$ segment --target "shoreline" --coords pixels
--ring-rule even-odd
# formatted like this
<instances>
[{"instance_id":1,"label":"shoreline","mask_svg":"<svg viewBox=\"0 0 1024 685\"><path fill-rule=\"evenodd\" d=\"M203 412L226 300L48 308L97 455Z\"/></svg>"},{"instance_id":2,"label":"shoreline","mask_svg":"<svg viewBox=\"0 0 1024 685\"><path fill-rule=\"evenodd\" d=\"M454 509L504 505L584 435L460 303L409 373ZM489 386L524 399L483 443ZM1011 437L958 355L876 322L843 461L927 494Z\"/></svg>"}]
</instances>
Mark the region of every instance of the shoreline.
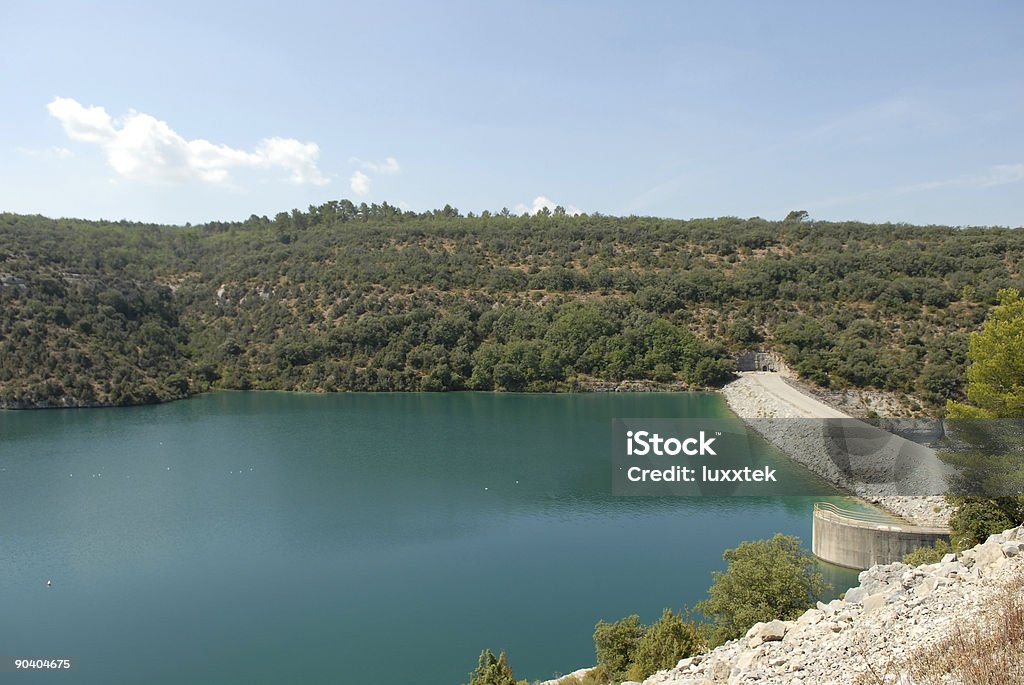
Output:
<instances>
[{"instance_id":1,"label":"shoreline","mask_svg":"<svg viewBox=\"0 0 1024 685\"><path fill-rule=\"evenodd\" d=\"M541 391L515 390L474 390L466 389L437 391L423 390L337 390L327 391L305 390L292 390L277 388L231 388L213 387L195 391L181 396L150 401L121 403L105 402L83 402L65 397L61 403L31 400L0 400L0 411L22 412L75 409L98 409L154 406L187 400L217 392L273 392L316 395L349 394L378 394L382 393L421 394L481 393L494 394L549 394L558 395L579 394L584 395L622 393L678 393L695 392L718 393L720 389L711 387L692 387L680 381L667 382L648 380L605 381L594 379L575 380L562 389Z\"/></svg>"},{"instance_id":2,"label":"shoreline","mask_svg":"<svg viewBox=\"0 0 1024 685\"><path fill-rule=\"evenodd\" d=\"M947 527L950 510L942 495L912 496L867 492L849 479L826 457L821 435L813 430L783 430L774 419L851 419L855 418L801 389L797 384L779 374L770 372L742 372L739 377L722 388L721 393L730 409L753 430L796 461L843 490L867 503L879 506L889 513L914 525ZM934 454L926 448L910 443L923 457L935 460ZM932 478L935 473L926 473L925 477Z\"/></svg>"}]
</instances>

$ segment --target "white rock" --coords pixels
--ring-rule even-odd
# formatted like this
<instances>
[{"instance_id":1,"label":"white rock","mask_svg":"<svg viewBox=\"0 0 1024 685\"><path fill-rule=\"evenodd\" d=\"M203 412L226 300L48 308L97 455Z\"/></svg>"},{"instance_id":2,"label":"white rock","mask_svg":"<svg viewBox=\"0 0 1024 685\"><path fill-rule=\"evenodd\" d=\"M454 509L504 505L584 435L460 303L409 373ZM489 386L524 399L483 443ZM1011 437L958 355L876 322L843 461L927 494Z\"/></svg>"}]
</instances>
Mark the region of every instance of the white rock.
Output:
<instances>
[{"instance_id":1,"label":"white rock","mask_svg":"<svg viewBox=\"0 0 1024 685\"><path fill-rule=\"evenodd\" d=\"M711 681L718 681L725 680L729 676L731 669L730 664L720 658L709 663L708 667L705 671L705 675L710 677Z\"/></svg>"},{"instance_id":2,"label":"white rock","mask_svg":"<svg viewBox=\"0 0 1024 685\"><path fill-rule=\"evenodd\" d=\"M939 578L933 576L928 578L927 578L914 589L914 592L917 597L923 597L935 590L939 583Z\"/></svg>"},{"instance_id":3,"label":"white rock","mask_svg":"<svg viewBox=\"0 0 1024 685\"><path fill-rule=\"evenodd\" d=\"M857 588L852 588L846 592L844 597L845 601L853 603L861 603L868 593L866 589L862 587L855 587Z\"/></svg>"},{"instance_id":4,"label":"white rock","mask_svg":"<svg viewBox=\"0 0 1024 685\"><path fill-rule=\"evenodd\" d=\"M818 609L809 609L797 619L797 623L801 625L814 625L820 622L824 617L824 612Z\"/></svg>"},{"instance_id":5,"label":"white rock","mask_svg":"<svg viewBox=\"0 0 1024 685\"><path fill-rule=\"evenodd\" d=\"M981 573L990 566L1005 557L1002 548L1002 542L992 540L994 536L990 536L989 540L978 548L976 548L975 556L975 566Z\"/></svg>"},{"instance_id":6,"label":"white rock","mask_svg":"<svg viewBox=\"0 0 1024 685\"><path fill-rule=\"evenodd\" d=\"M788 628L785 622L778 620L774 620L764 625L761 632L761 637L765 642L778 641L783 639Z\"/></svg>"},{"instance_id":7,"label":"white rock","mask_svg":"<svg viewBox=\"0 0 1024 685\"><path fill-rule=\"evenodd\" d=\"M890 595L886 591L868 596L863 601L864 614L868 614L886 605Z\"/></svg>"},{"instance_id":8,"label":"white rock","mask_svg":"<svg viewBox=\"0 0 1024 685\"><path fill-rule=\"evenodd\" d=\"M757 662L762 658L763 654L758 650L755 649L746 651L742 654L740 656L733 666L732 672L741 671L748 671Z\"/></svg>"}]
</instances>

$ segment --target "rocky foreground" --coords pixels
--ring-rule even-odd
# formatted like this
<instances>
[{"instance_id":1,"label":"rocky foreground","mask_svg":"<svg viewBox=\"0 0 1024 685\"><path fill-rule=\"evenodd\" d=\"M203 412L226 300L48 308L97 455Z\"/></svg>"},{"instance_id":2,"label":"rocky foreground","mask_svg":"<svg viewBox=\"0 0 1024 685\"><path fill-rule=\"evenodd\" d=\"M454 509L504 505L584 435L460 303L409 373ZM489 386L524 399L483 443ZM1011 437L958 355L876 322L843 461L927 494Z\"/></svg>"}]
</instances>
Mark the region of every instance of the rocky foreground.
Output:
<instances>
[{"instance_id":1,"label":"rocky foreground","mask_svg":"<svg viewBox=\"0 0 1024 685\"><path fill-rule=\"evenodd\" d=\"M734 640L708 653L680 661L675 668L652 675L642 685L737 685L755 683L762 685L849 685L869 683L911 685L921 682L912 673L909 659L940 650L949 651L947 641L955 632L988 631L988 624L1002 612L1008 597L1020 595L1024 576L1024 526L991 536L986 542L957 556L947 555L941 563L912 567L899 563L877 566L861 573L859 586L848 591L843 599L809 609L796 620L755 624L743 639ZM1005 673L1007 679L996 682L1019 683L1020 674ZM961 683L955 675L940 676L937 682Z\"/></svg>"},{"instance_id":2,"label":"rocky foreground","mask_svg":"<svg viewBox=\"0 0 1024 685\"><path fill-rule=\"evenodd\" d=\"M1024 615L1024 525L989 537L986 542L958 555L949 554L939 563L913 567L900 563L872 567L859 575L859 586L849 589L842 598L811 608L795 620L758 623L741 639L733 640L709 652L681 660L675 668L655 673L641 683L626 681L622 685L823 685L975 685L991 683L1024 683L1024 661L1020 658L1024 627L1020 626ZM989 662L990 679L946 671L946 665L930 663L937 659L960 663ZM592 669L582 670L539 685L567 685L578 682ZM1005 644L999 621L1016 621L1016 643ZM962 646L970 643L975 635L989 640L973 651Z\"/></svg>"}]
</instances>

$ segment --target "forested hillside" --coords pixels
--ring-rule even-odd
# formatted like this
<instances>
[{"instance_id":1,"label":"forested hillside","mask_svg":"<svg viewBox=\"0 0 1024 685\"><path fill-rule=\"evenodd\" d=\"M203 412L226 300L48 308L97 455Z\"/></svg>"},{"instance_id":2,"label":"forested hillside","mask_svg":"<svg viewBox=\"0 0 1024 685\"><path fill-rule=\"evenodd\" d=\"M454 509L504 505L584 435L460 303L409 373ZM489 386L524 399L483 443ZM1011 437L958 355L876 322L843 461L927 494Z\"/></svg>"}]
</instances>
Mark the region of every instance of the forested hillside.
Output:
<instances>
[{"instance_id":1,"label":"forested hillside","mask_svg":"<svg viewBox=\"0 0 1024 685\"><path fill-rule=\"evenodd\" d=\"M960 395L968 333L979 326L1000 287L1023 287L1024 232L997 228L964 229L808 221L799 215L784 222L730 218L685 221L564 214L463 216L451 208L421 214L343 201L243 222L174 227L0 214L0 405L9 407L147 403L178 398L213 387L329 391L354 390L560 390L586 387L594 381L651 380L704 388L728 380L734 352L756 346L778 350L806 379L821 385L871 387L916 395L935 406Z\"/></svg>"}]
</instances>

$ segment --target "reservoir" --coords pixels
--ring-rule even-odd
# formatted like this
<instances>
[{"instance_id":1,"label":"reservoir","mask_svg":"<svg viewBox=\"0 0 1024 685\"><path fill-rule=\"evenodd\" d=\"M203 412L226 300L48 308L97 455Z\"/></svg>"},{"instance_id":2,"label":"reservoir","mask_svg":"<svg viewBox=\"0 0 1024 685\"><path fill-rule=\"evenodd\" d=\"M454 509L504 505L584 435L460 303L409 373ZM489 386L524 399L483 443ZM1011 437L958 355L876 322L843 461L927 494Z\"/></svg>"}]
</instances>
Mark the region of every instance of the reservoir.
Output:
<instances>
[{"instance_id":1,"label":"reservoir","mask_svg":"<svg viewBox=\"0 0 1024 685\"><path fill-rule=\"evenodd\" d=\"M168 405L109 409L0 412L0 651L4 657L73 659L75 672L20 676L33 682L118 683L350 683L452 685L466 682L481 649L505 650L518 678L542 679L593 664L593 624L637 613L646 624L657 619L663 607L691 606L705 595L728 547L781 532L799 536L809 548L814 497L613 497L611 493L611 427L613 418L728 417L724 399L714 394L306 394L219 392ZM856 582L856 572L823 567L836 596ZM763 444L774 469L800 469Z\"/></svg>"}]
</instances>

